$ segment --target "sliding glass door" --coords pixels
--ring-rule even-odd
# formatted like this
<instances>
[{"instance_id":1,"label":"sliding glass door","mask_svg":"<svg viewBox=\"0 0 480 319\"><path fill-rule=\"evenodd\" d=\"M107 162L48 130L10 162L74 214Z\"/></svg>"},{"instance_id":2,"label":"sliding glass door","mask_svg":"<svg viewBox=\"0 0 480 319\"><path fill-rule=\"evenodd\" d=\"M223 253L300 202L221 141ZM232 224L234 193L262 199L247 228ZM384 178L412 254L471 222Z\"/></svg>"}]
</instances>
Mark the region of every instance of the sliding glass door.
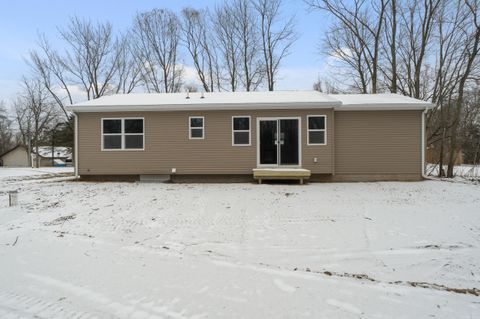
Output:
<instances>
[{"instance_id":1,"label":"sliding glass door","mask_svg":"<svg viewBox=\"0 0 480 319\"><path fill-rule=\"evenodd\" d=\"M283 165L299 165L299 119L285 118L279 118L275 119L260 119L258 127L259 133L259 164L276 166Z\"/></svg>"}]
</instances>

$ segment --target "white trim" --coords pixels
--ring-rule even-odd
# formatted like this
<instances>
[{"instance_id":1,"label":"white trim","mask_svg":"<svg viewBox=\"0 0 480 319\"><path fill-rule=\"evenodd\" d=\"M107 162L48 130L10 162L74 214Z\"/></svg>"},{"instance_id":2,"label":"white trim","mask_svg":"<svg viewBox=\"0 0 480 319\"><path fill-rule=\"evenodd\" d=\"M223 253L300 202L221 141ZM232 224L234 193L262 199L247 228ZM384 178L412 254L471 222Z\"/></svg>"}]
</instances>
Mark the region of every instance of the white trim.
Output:
<instances>
[{"instance_id":1,"label":"white trim","mask_svg":"<svg viewBox=\"0 0 480 319\"><path fill-rule=\"evenodd\" d=\"M104 112L126 112L130 111L143 112L182 111L210 111L221 110L244 111L269 110L279 110L283 109L292 110L312 109L316 110L321 109L333 109L336 111L387 111L410 110L420 110L431 109L432 105L428 103L422 104L381 104L377 105L371 104L358 104L354 105L337 103L333 102L323 103L298 103L268 103L230 104L216 104L176 105L123 105L75 106L67 107L67 110L73 112L93 112L97 113Z\"/></svg>"},{"instance_id":2,"label":"white trim","mask_svg":"<svg viewBox=\"0 0 480 319\"><path fill-rule=\"evenodd\" d=\"M101 118L101 135L100 133L101 141L101 151L109 152L114 151L112 152L121 151L145 151L145 117L115 117L113 118ZM109 133L103 134L103 124L104 120L121 120L121 133ZM143 128L142 126L143 133L125 133L125 129L124 124L125 120L142 120ZM104 136L121 136L121 148L117 149L104 149ZM140 135L143 137L142 148L125 148L125 136L138 136Z\"/></svg>"},{"instance_id":3,"label":"white trim","mask_svg":"<svg viewBox=\"0 0 480 319\"><path fill-rule=\"evenodd\" d=\"M201 140L205 139L205 117L203 116L189 116L189 121L188 119L189 127L189 139L192 140ZM191 127L191 119L194 118L202 118L202 127ZM194 129L202 129L202 137L192 137L191 130Z\"/></svg>"},{"instance_id":4,"label":"white trim","mask_svg":"<svg viewBox=\"0 0 480 319\"><path fill-rule=\"evenodd\" d=\"M75 178L79 178L79 170L78 172L79 165L78 160L79 156L78 155L79 151L78 144L79 146L78 139L78 117L76 113L72 113L74 114L74 127L75 125L74 134L74 164Z\"/></svg>"},{"instance_id":5,"label":"white trim","mask_svg":"<svg viewBox=\"0 0 480 319\"><path fill-rule=\"evenodd\" d=\"M257 161L256 159L257 168L276 168L281 167L302 168L302 154L301 131L302 133L301 124L301 116L297 117L257 117L256 136L256 145ZM283 165L279 164L280 159L277 157L277 164L260 164L260 121L278 121L284 119L294 119L298 120L298 165ZM279 129L277 126L277 130Z\"/></svg>"},{"instance_id":6,"label":"white trim","mask_svg":"<svg viewBox=\"0 0 480 319\"><path fill-rule=\"evenodd\" d=\"M307 115L306 127L307 129L307 145L310 146L322 146L327 145L327 115ZM323 117L324 119L324 129L309 129L309 118L311 117ZM310 131L315 132L324 132L324 143L310 143L309 137L309 133Z\"/></svg>"},{"instance_id":7,"label":"white trim","mask_svg":"<svg viewBox=\"0 0 480 319\"><path fill-rule=\"evenodd\" d=\"M426 112L429 110L426 110L422 112L421 125L421 150L421 171L422 177L427 178L425 170L426 167L425 162L425 118Z\"/></svg>"},{"instance_id":8,"label":"white trim","mask_svg":"<svg viewBox=\"0 0 480 319\"><path fill-rule=\"evenodd\" d=\"M343 104L339 101L311 102L276 102L264 103L260 102L236 103L206 103L206 101L201 103L195 104L140 104L118 105L83 105L79 104L70 106L66 109L73 112L110 112L133 111L196 111L219 110L244 110L293 109L317 109L322 108L329 109L339 107ZM420 108L425 110L425 107Z\"/></svg>"},{"instance_id":9,"label":"white trim","mask_svg":"<svg viewBox=\"0 0 480 319\"><path fill-rule=\"evenodd\" d=\"M388 111L409 110L423 110L431 108L431 103L419 104L346 104L339 106L332 107L336 111Z\"/></svg>"},{"instance_id":10,"label":"white trim","mask_svg":"<svg viewBox=\"0 0 480 319\"><path fill-rule=\"evenodd\" d=\"M239 115L234 115L236 116L232 116L232 128L231 132L232 138L232 146L240 146L238 147L247 146L251 146L251 135L252 125L251 116L249 115L243 115L245 116ZM235 130L234 127L234 119L237 118L248 118L249 120L249 130ZM249 139L248 144L235 144L234 141L234 133L236 132L248 132L249 134Z\"/></svg>"}]
</instances>

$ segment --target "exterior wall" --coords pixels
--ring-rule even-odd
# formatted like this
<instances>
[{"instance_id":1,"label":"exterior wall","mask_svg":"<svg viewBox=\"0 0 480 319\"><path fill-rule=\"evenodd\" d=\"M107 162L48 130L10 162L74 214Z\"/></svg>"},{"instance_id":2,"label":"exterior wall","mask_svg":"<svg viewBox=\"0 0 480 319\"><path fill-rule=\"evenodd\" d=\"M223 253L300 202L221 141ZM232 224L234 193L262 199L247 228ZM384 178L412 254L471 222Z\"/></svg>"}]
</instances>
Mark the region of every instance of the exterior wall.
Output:
<instances>
[{"instance_id":1,"label":"exterior wall","mask_svg":"<svg viewBox=\"0 0 480 319\"><path fill-rule=\"evenodd\" d=\"M215 111L145 112L87 113L78 113L78 136L79 148L78 169L80 175L125 175L148 174L170 174L172 168L176 168L178 174L192 175L201 174L211 175L222 174L236 175L241 174L252 174L252 169L257 167L257 117L300 117L301 143L301 166L310 170L315 174L331 174L333 170L333 109L309 110L270 110L248 111ZM101 151L101 118L119 118L122 117L145 117L145 151ZM327 145L307 146L306 115L327 115ZM251 116L251 146L232 146L232 116ZM189 140L189 116L205 116L205 140ZM317 163L313 162L316 156Z\"/></svg>"},{"instance_id":2,"label":"exterior wall","mask_svg":"<svg viewBox=\"0 0 480 319\"><path fill-rule=\"evenodd\" d=\"M422 179L421 148L422 111L343 111L335 113L335 137L334 141L335 149L334 153L335 159L335 180L367 180L366 176L368 175L368 180L403 180Z\"/></svg>"},{"instance_id":3,"label":"exterior wall","mask_svg":"<svg viewBox=\"0 0 480 319\"><path fill-rule=\"evenodd\" d=\"M25 148L21 147L19 147L4 155L1 159L3 163L3 166L8 167L29 167L28 154Z\"/></svg>"},{"instance_id":4,"label":"exterior wall","mask_svg":"<svg viewBox=\"0 0 480 319\"><path fill-rule=\"evenodd\" d=\"M390 181L419 181L424 179L418 174L394 174L391 173L387 174L352 174L330 175L321 175L323 174L312 175L309 181L314 182L367 182Z\"/></svg>"}]
</instances>

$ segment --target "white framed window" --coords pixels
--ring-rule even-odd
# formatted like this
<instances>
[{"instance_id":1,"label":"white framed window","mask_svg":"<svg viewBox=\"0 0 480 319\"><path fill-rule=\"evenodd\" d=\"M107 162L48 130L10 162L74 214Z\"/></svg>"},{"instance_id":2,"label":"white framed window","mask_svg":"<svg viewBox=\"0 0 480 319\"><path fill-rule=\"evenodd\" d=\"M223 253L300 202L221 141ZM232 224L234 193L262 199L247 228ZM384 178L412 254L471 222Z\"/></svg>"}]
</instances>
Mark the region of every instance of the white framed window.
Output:
<instances>
[{"instance_id":1,"label":"white framed window","mask_svg":"<svg viewBox=\"0 0 480 319\"><path fill-rule=\"evenodd\" d=\"M307 115L307 145L326 145L327 137L326 126L327 128L326 119L326 115Z\"/></svg>"},{"instance_id":2,"label":"white framed window","mask_svg":"<svg viewBox=\"0 0 480 319\"><path fill-rule=\"evenodd\" d=\"M101 147L102 151L131 150L144 150L145 139L144 118L101 118L101 128L102 132Z\"/></svg>"},{"instance_id":3,"label":"white framed window","mask_svg":"<svg viewBox=\"0 0 480 319\"><path fill-rule=\"evenodd\" d=\"M189 139L204 139L205 133L204 135L205 120L203 116L190 116L189 119Z\"/></svg>"},{"instance_id":4,"label":"white framed window","mask_svg":"<svg viewBox=\"0 0 480 319\"><path fill-rule=\"evenodd\" d=\"M250 116L232 116L232 146L251 146L251 120Z\"/></svg>"}]
</instances>

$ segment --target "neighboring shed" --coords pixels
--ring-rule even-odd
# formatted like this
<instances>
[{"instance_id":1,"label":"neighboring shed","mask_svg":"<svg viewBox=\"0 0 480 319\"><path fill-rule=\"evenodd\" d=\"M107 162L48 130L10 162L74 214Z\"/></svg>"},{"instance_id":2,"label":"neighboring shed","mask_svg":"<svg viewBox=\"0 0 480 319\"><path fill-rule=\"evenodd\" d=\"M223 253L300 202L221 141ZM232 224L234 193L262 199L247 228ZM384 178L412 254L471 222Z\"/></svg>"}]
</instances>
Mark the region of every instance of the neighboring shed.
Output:
<instances>
[{"instance_id":1,"label":"neighboring shed","mask_svg":"<svg viewBox=\"0 0 480 319\"><path fill-rule=\"evenodd\" d=\"M37 149L39 154L41 163L40 164L41 167L46 167L54 165L55 166L64 166L71 165L72 161L72 149L69 147L54 147L53 154L52 153L52 146L41 146ZM35 161L35 153L33 157ZM53 157L53 163L52 160L52 155Z\"/></svg>"}]
</instances>

